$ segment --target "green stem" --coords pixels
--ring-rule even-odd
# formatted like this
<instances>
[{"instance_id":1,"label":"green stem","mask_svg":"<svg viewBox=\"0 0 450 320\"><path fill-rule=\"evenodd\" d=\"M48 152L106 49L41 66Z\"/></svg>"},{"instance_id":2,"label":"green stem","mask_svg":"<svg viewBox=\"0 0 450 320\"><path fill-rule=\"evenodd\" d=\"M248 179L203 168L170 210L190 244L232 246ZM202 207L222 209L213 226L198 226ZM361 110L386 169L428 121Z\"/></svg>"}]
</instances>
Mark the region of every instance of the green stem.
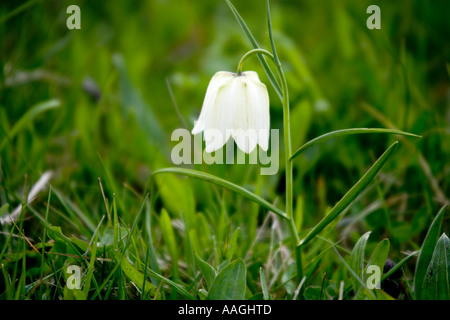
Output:
<instances>
[{"instance_id":1,"label":"green stem","mask_svg":"<svg viewBox=\"0 0 450 320\"><path fill-rule=\"evenodd\" d=\"M293 215L293 167L290 158L292 153L290 122L290 116L289 97L287 83L281 64L278 61L277 66L278 72L282 81L282 87L283 97L282 101L283 109L283 122L284 132L285 154L285 170L286 192L286 214L289 221L289 229L294 243L293 243L295 254L297 269L297 283L300 283L303 277L303 271L301 249L298 245L300 242Z\"/></svg>"},{"instance_id":2,"label":"green stem","mask_svg":"<svg viewBox=\"0 0 450 320\"><path fill-rule=\"evenodd\" d=\"M238 65L237 73L239 76L242 72L243 66L244 61L249 57L255 54L263 54L269 57L274 61L274 56L268 51L264 49L258 48L259 49L255 49L251 50L244 55L241 59Z\"/></svg>"},{"instance_id":3,"label":"green stem","mask_svg":"<svg viewBox=\"0 0 450 320\"><path fill-rule=\"evenodd\" d=\"M301 252L300 242L293 215L293 167L290 159L292 155L291 135L290 124L290 115L289 98L287 82L276 49L272 26L269 0L266 0L268 29L270 42L274 58L273 59L277 68L278 74L281 82L283 113L284 140L285 144L285 170L286 192L286 214L289 220L289 228L293 242L293 252L295 252L297 271L297 284L299 284L303 277L303 272Z\"/></svg>"}]
</instances>

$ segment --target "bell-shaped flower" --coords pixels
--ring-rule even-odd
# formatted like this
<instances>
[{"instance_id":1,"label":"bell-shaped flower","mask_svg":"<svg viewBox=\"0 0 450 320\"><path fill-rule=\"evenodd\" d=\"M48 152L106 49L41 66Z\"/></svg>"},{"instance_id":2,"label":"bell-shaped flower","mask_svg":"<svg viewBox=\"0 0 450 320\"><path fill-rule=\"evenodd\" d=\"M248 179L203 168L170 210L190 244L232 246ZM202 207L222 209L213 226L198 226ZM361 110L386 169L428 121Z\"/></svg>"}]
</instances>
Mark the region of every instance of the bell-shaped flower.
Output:
<instances>
[{"instance_id":1,"label":"bell-shaped flower","mask_svg":"<svg viewBox=\"0 0 450 320\"><path fill-rule=\"evenodd\" d=\"M234 139L239 149L246 153L250 153L255 149L257 144L266 152L268 149L270 126L269 98L266 86L260 81L256 72L252 71L243 72L239 74L221 71L216 73L211 80L208 87L199 118L192 131L192 135L203 131L206 145L205 152L213 152L219 149L227 142L230 137Z\"/></svg>"}]
</instances>

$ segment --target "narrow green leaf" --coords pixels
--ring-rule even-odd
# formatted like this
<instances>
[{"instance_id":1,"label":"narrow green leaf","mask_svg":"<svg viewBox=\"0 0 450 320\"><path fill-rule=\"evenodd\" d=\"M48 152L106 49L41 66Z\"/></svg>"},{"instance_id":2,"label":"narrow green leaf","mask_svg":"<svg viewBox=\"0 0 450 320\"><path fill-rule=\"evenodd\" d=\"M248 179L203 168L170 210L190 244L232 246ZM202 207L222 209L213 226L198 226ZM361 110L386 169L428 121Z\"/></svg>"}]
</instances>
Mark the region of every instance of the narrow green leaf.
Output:
<instances>
[{"instance_id":1,"label":"narrow green leaf","mask_svg":"<svg viewBox=\"0 0 450 320\"><path fill-rule=\"evenodd\" d=\"M191 294L184 288L180 285L165 277L156 272L149 268L147 268L147 273L148 273L150 277L154 277L164 282L165 282L172 287L177 290L177 292L181 294L186 298L190 299L191 300L196 300L196 297L195 297Z\"/></svg>"},{"instance_id":2,"label":"narrow green leaf","mask_svg":"<svg viewBox=\"0 0 450 320\"><path fill-rule=\"evenodd\" d=\"M181 168L165 168L158 170L154 171L153 174L170 173L180 174L188 176L209 182L218 185L236 193L241 195L246 198L252 201L273 212L284 219L288 219L285 213L281 210L260 197L242 187L220 178L209 174L194 170Z\"/></svg>"},{"instance_id":3,"label":"narrow green leaf","mask_svg":"<svg viewBox=\"0 0 450 320\"><path fill-rule=\"evenodd\" d=\"M9 207L9 205L10 204L6 203L1 207L0 208L0 217L4 214Z\"/></svg>"},{"instance_id":4,"label":"narrow green leaf","mask_svg":"<svg viewBox=\"0 0 450 320\"><path fill-rule=\"evenodd\" d=\"M396 148L399 142L395 142L384 152L372 166L364 175L344 196L331 210L310 232L304 239L300 241L300 246L303 246L315 237L319 233L330 223L340 215L351 203L365 188L371 181L383 166Z\"/></svg>"},{"instance_id":5,"label":"narrow green leaf","mask_svg":"<svg viewBox=\"0 0 450 320\"><path fill-rule=\"evenodd\" d=\"M390 241L386 238L379 242L377 246L373 252L369 261L366 266L374 265L380 267L381 270L383 270L385 264L389 253L390 245Z\"/></svg>"},{"instance_id":6,"label":"narrow green leaf","mask_svg":"<svg viewBox=\"0 0 450 320\"><path fill-rule=\"evenodd\" d=\"M225 0L236 18L242 29L248 38L252 46L256 49L260 48L260 47L250 30L243 19L238 12L230 0ZM257 54L258 58L259 59L268 78L275 90L280 99L283 97L281 89L278 83L274 74L270 68L265 58L262 54Z\"/></svg>"},{"instance_id":7,"label":"narrow green leaf","mask_svg":"<svg viewBox=\"0 0 450 320\"><path fill-rule=\"evenodd\" d=\"M274 39L273 36L272 24L271 20L270 5L269 0L266 0L267 17L268 29L270 42L275 63L278 64L280 63L275 45Z\"/></svg>"},{"instance_id":8,"label":"narrow green leaf","mask_svg":"<svg viewBox=\"0 0 450 320\"><path fill-rule=\"evenodd\" d=\"M295 225L297 231L300 232L302 228L304 217L304 200L303 196L300 195L297 197L296 206L294 217Z\"/></svg>"},{"instance_id":9,"label":"narrow green leaf","mask_svg":"<svg viewBox=\"0 0 450 320\"><path fill-rule=\"evenodd\" d=\"M121 260L120 265L122 270L128 279L131 281L138 287L142 290L144 282L145 280L145 289L147 294L152 297L160 297L157 293L156 287L150 282L145 279L143 274L139 271L130 263L126 257L122 259Z\"/></svg>"},{"instance_id":10,"label":"narrow green leaf","mask_svg":"<svg viewBox=\"0 0 450 320\"><path fill-rule=\"evenodd\" d=\"M90 260L86 276L86 279L84 283L82 293L83 293L79 298L83 297L82 298L82 300L86 300L88 296L91 285L91 282L93 275L95 264L97 251L97 247L98 239L99 229L103 221L105 216L103 216L99 224L98 225L93 237L90 242L89 246L91 253Z\"/></svg>"},{"instance_id":11,"label":"narrow green leaf","mask_svg":"<svg viewBox=\"0 0 450 320\"><path fill-rule=\"evenodd\" d=\"M14 287L12 285L10 276L7 271L4 264L2 262L0 266L1 267L4 280L4 284L5 288L4 292L6 293L6 299L9 300L13 300L12 290L10 290Z\"/></svg>"},{"instance_id":12,"label":"narrow green leaf","mask_svg":"<svg viewBox=\"0 0 450 320\"><path fill-rule=\"evenodd\" d=\"M48 101L42 102L34 106L25 113L17 122L11 129L3 139L0 145L0 152L6 144L8 140L12 140L20 131L23 128L35 118L39 114L48 110L56 108L60 106L60 101L56 99L53 99Z\"/></svg>"},{"instance_id":13,"label":"narrow green leaf","mask_svg":"<svg viewBox=\"0 0 450 320\"><path fill-rule=\"evenodd\" d=\"M398 270L408 261L413 257L418 255L420 251L415 251L407 256L398 263L391 269L385 274L383 275L382 280L383 281L390 277L393 274Z\"/></svg>"},{"instance_id":14,"label":"narrow green leaf","mask_svg":"<svg viewBox=\"0 0 450 320\"><path fill-rule=\"evenodd\" d=\"M216 276L216 272L214 268L212 266L202 259L197 255L195 255L197 264L201 271L205 279L208 289L210 289L213 282Z\"/></svg>"},{"instance_id":15,"label":"narrow green leaf","mask_svg":"<svg viewBox=\"0 0 450 320\"><path fill-rule=\"evenodd\" d=\"M176 241L174 231L172 226L170 217L165 209L162 209L161 213L160 222L161 229L163 238L167 246L169 254L172 260L173 265L175 269L177 268L178 256L177 242Z\"/></svg>"},{"instance_id":16,"label":"narrow green leaf","mask_svg":"<svg viewBox=\"0 0 450 320\"><path fill-rule=\"evenodd\" d=\"M261 286L263 294L264 300L271 300L270 295L269 295L267 286L264 271L265 270L261 267L259 271L260 275Z\"/></svg>"},{"instance_id":17,"label":"narrow green leaf","mask_svg":"<svg viewBox=\"0 0 450 320\"><path fill-rule=\"evenodd\" d=\"M159 265L157 259L155 248L153 242L151 223L151 212L150 201L147 201L146 206L146 227L148 235L148 252L150 260L150 266L155 272L160 273ZM157 286L158 286L160 282L159 279L151 278L152 283Z\"/></svg>"},{"instance_id":18,"label":"narrow green leaf","mask_svg":"<svg viewBox=\"0 0 450 320\"><path fill-rule=\"evenodd\" d=\"M326 141L330 139L342 136L354 134L380 133L391 134L395 134L408 136L421 138L421 136L405 132L399 130L378 128L353 128L349 129L344 129L331 132L325 134L315 138L309 141L296 150L290 158L291 161L303 151L318 144Z\"/></svg>"},{"instance_id":19,"label":"narrow green leaf","mask_svg":"<svg viewBox=\"0 0 450 320\"><path fill-rule=\"evenodd\" d=\"M388 239L382 239L377 246L373 252L371 257L368 262L365 269L363 278L366 283L370 275L368 268L372 266L378 267L381 273L379 280L381 284L381 279L384 266L389 253L390 243ZM363 299L363 294L362 296L363 290L356 294L357 299Z\"/></svg>"},{"instance_id":20,"label":"narrow green leaf","mask_svg":"<svg viewBox=\"0 0 450 320\"><path fill-rule=\"evenodd\" d=\"M69 238L63 234L60 227L52 226L47 226L47 230L48 236L55 241L55 244L49 252L53 252L73 255L78 257L76 258L82 259L88 265L86 260L83 258L83 254L74 242L73 239ZM62 252L58 250L63 249Z\"/></svg>"},{"instance_id":21,"label":"narrow green leaf","mask_svg":"<svg viewBox=\"0 0 450 320\"><path fill-rule=\"evenodd\" d=\"M442 222L446 206L444 206L438 213L432 223L428 231L424 241L417 261L414 282L414 289L416 300L421 296L421 292L422 286L424 281L427 268L431 260L436 244L438 240L442 224Z\"/></svg>"},{"instance_id":22,"label":"narrow green leaf","mask_svg":"<svg viewBox=\"0 0 450 320\"><path fill-rule=\"evenodd\" d=\"M113 244L114 252L116 252L118 247L119 247L119 237L120 229L119 231L120 226L119 224L117 208L116 203L116 199L114 195L113 200Z\"/></svg>"},{"instance_id":23,"label":"narrow green leaf","mask_svg":"<svg viewBox=\"0 0 450 320\"><path fill-rule=\"evenodd\" d=\"M368 293L372 299L376 299L376 297L371 290L369 290L365 283L346 262L344 258L342 257L337 249L335 244L328 240L324 239L326 241L332 245L332 248L336 254L339 259L352 275Z\"/></svg>"},{"instance_id":24,"label":"narrow green leaf","mask_svg":"<svg viewBox=\"0 0 450 320\"><path fill-rule=\"evenodd\" d=\"M450 240L444 232L437 243L431 260L427 270L422 289L420 299L433 300L450 300Z\"/></svg>"},{"instance_id":25,"label":"narrow green leaf","mask_svg":"<svg viewBox=\"0 0 450 320\"><path fill-rule=\"evenodd\" d=\"M19 281L18 281L16 289L16 294L14 300L18 300L25 296L26 278L26 259L27 255L25 253L22 258L22 266L21 268Z\"/></svg>"},{"instance_id":26,"label":"narrow green leaf","mask_svg":"<svg viewBox=\"0 0 450 320\"><path fill-rule=\"evenodd\" d=\"M230 262L232 258L237 246L237 240L239 236L240 232L240 228L237 228L232 235L227 247L225 254L226 259Z\"/></svg>"},{"instance_id":27,"label":"narrow green leaf","mask_svg":"<svg viewBox=\"0 0 450 320\"><path fill-rule=\"evenodd\" d=\"M95 232L96 227L92 220L91 215L87 215L78 208L74 203L61 193L57 189L53 188L52 191L56 196L63 206L66 211L69 215L72 221L79 229L85 236L92 234L92 232Z\"/></svg>"},{"instance_id":28,"label":"narrow green leaf","mask_svg":"<svg viewBox=\"0 0 450 320\"><path fill-rule=\"evenodd\" d=\"M212 284L208 297L209 300L242 300L245 298L246 282L246 267L244 262L240 258L231 263L226 266L217 276Z\"/></svg>"},{"instance_id":29,"label":"narrow green leaf","mask_svg":"<svg viewBox=\"0 0 450 320\"><path fill-rule=\"evenodd\" d=\"M2 24L6 22L8 20L26 10L33 6L35 4L39 2L39 0L30 0L28 1L23 3L18 6L12 10L0 17L0 24Z\"/></svg>"},{"instance_id":30,"label":"narrow green leaf","mask_svg":"<svg viewBox=\"0 0 450 320\"><path fill-rule=\"evenodd\" d=\"M350 266L359 277L363 278L364 267L365 257L365 250L368 239L371 233L371 230L362 236L355 245L351 253L350 258ZM352 278L352 284L355 292L357 292L359 288L359 284L356 279Z\"/></svg>"}]
</instances>

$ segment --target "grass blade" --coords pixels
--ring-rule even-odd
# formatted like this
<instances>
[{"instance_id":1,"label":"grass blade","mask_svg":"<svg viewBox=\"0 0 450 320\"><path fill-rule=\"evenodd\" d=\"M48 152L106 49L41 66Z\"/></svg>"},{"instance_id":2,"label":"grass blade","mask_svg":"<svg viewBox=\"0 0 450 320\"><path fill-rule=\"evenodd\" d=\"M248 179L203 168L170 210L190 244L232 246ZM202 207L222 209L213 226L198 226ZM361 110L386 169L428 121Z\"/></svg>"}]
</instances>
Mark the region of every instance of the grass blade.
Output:
<instances>
[{"instance_id":1,"label":"grass blade","mask_svg":"<svg viewBox=\"0 0 450 320\"><path fill-rule=\"evenodd\" d=\"M270 295L269 295L267 286L264 271L265 270L261 267L259 271L260 275L261 286L263 294L264 300L271 300Z\"/></svg>"},{"instance_id":2,"label":"grass blade","mask_svg":"<svg viewBox=\"0 0 450 320\"><path fill-rule=\"evenodd\" d=\"M388 278L398 270L408 261L413 257L417 255L421 251L415 251L407 256L398 263L391 269L386 273L383 276L381 280L382 281L386 280Z\"/></svg>"},{"instance_id":3,"label":"grass blade","mask_svg":"<svg viewBox=\"0 0 450 320\"><path fill-rule=\"evenodd\" d=\"M238 248L237 241L239 237L240 232L240 228L238 227L234 232L229 241L225 252L225 257L227 261L231 261L232 258L234 253L235 253L237 248Z\"/></svg>"},{"instance_id":4,"label":"grass blade","mask_svg":"<svg viewBox=\"0 0 450 320\"><path fill-rule=\"evenodd\" d=\"M81 295L76 296L77 300L79 298L83 300L87 300L87 299L91 285L91 281L93 278L95 268L95 264L97 253L98 236L99 230L105 216L104 215L99 223L94 235L89 244L89 249L91 252L90 260L89 265L87 272L86 278ZM94 280L95 282L95 277Z\"/></svg>"},{"instance_id":5,"label":"grass blade","mask_svg":"<svg viewBox=\"0 0 450 320\"><path fill-rule=\"evenodd\" d=\"M375 300L377 298L376 297L370 289L369 290L365 283L346 262L345 260L340 254L335 245L335 244L328 240L324 240L326 241L332 245L332 248L338 258L348 270L352 275L361 285L367 292L371 297L371 298Z\"/></svg>"},{"instance_id":6,"label":"grass blade","mask_svg":"<svg viewBox=\"0 0 450 320\"><path fill-rule=\"evenodd\" d=\"M277 65L280 64L280 63L276 49L274 40L273 35L272 25L271 18L270 9L270 5L269 0L266 0L267 16L268 29L270 42L275 62Z\"/></svg>"},{"instance_id":7,"label":"grass blade","mask_svg":"<svg viewBox=\"0 0 450 320\"><path fill-rule=\"evenodd\" d=\"M165 282L169 285L176 289L178 293L182 294L185 298L192 300L196 300L196 298L180 285L179 285L171 280L163 276L149 268L147 268L147 272L151 278L152 277L159 279L161 281Z\"/></svg>"},{"instance_id":8,"label":"grass blade","mask_svg":"<svg viewBox=\"0 0 450 320\"><path fill-rule=\"evenodd\" d=\"M172 272L174 280L176 281L178 277L178 257L177 242L175 236L174 230L168 212L164 209L162 209L160 219L160 225L163 239L167 247L167 250L172 261Z\"/></svg>"},{"instance_id":9,"label":"grass blade","mask_svg":"<svg viewBox=\"0 0 450 320\"><path fill-rule=\"evenodd\" d=\"M342 213L350 204L365 188L371 181L382 167L391 155L396 148L399 142L395 142L389 147L363 176L344 196L331 210L328 215L323 218L298 245L303 246L315 237L319 233L330 223Z\"/></svg>"},{"instance_id":10,"label":"grass blade","mask_svg":"<svg viewBox=\"0 0 450 320\"><path fill-rule=\"evenodd\" d=\"M197 255L196 256L196 261L205 279L208 289L210 288L216 276L216 272L214 268L208 263L202 259Z\"/></svg>"},{"instance_id":11,"label":"grass blade","mask_svg":"<svg viewBox=\"0 0 450 320\"><path fill-rule=\"evenodd\" d=\"M450 294L450 240L444 232L439 239L434 250L433 255L427 270L422 289L420 299L433 300L450 300Z\"/></svg>"},{"instance_id":12,"label":"grass blade","mask_svg":"<svg viewBox=\"0 0 450 320\"><path fill-rule=\"evenodd\" d=\"M180 174L195 178L209 182L218 185L236 193L241 195L246 198L252 201L273 212L282 218L288 219L285 213L281 210L268 202L262 198L242 187L220 178L209 174L194 170L181 168L166 168L154 171L153 174L170 173Z\"/></svg>"},{"instance_id":13,"label":"grass blade","mask_svg":"<svg viewBox=\"0 0 450 320\"><path fill-rule=\"evenodd\" d=\"M52 193L54 193L70 217L73 222L86 237L92 233L90 232L95 232L96 227L92 221L92 218L83 212L70 200L65 196L58 190L52 187Z\"/></svg>"},{"instance_id":14,"label":"grass blade","mask_svg":"<svg viewBox=\"0 0 450 320\"><path fill-rule=\"evenodd\" d=\"M7 133L5 132L6 136L3 139L0 145L0 152L4 147L9 139L10 142L20 131L23 128L29 123L38 115L43 112L56 108L60 106L60 101L56 99L52 99L38 104L34 106L25 113L17 122Z\"/></svg>"},{"instance_id":15,"label":"grass blade","mask_svg":"<svg viewBox=\"0 0 450 320\"><path fill-rule=\"evenodd\" d=\"M421 296L421 292L426 273L427 268L431 260L436 244L438 240L442 224L443 216L445 211L446 205L438 212L429 229L424 241L417 261L414 282L414 289L416 300Z\"/></svg>"},{"instance_id":16,"label":"grass blade","mask_svg":"<svg viewBox=\"0 0 450 320\"><path fill-rule=\"evenodd\" d=\"M359 277L363 278L364 264L365 254L365 250L368 239L371 233L371 230L362 236L357 242L351 253L350 258L350 265L351 267ZM353 289L354 287L354 292L358 292L359 284L355 279L352 279Z\"/></svg>"},{"instance_id":17,"label":"grass blade","mask_svg":"<svg viewBox=\"0 0 450 320\"><path fill-rule=\"evenodd\" d=\"M14 9L1 17L0 18L0 24L2 24L13 17L28 9L38 2L40 0L31 0L29 1L24 3Z\"/></svg>"},{"instance_id":18,"label":"grass blade","mask_svg":"<svg viewBox=\"0 0 450 320\"><path fill-rule=\"evenodd\" d=\"M120 266L126 277L142 290L146 294L153 298L159 299L160 297L156 287L144 277L145 276L128 261L127 256L120 260Z\"/></svg>"},{"instance_id":19,"label":"grass blade","mask_svg":"<svg viewBox=\"0 0 450 320\"><path fill-rule=\"evenodd\" d=\"M326 141L330 139L342 136L354 134L380 133L395 134L416 137L421 139L421 136L393 129L375 128L352 128L350 129L344 129L331 132L325 134L315 138L309 141L302 146L294 152L290 159L291 161L303 151L318 144Z\"/></svg>"},{"instance_id":20,"label":"grass blade","mask_svg":"<svg viewBox=\"0 0 450 320\"><path fill-rule=\"evenodd\" d=\"M147 201L146 206L146 225L148 237L148 252L150 260L150 266L152 270L153 270L157 273L161 273L160 270L155 249L153 242L151 226L151 212L150 201ZM152 283L156 286L158 286L160 282L160 280L155 278L151 278ZM147 264L146 266L146 270L148 268Z\"/></svg>"}]
</instances>

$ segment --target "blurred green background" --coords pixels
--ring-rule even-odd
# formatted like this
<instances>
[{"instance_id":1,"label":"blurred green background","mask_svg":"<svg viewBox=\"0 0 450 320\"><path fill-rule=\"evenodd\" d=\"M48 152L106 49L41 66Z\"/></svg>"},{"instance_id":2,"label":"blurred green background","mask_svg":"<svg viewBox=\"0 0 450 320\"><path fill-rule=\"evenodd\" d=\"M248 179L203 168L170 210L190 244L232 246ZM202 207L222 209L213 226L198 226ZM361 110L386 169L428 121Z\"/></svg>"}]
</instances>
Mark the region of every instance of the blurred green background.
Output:
<instances>
[{"instance_id":1,"label":"blurred green background","mask_svg":"<svg viewBox=\"0 0 450 320\"><path fill-rule=\"evenodd\" d=\"M200 111L208 83L215 72L223 70L235 71L240 58L251 46L225 2L217 0L80 1L72 0L11 1L3 0L0 5L0 158L1 171L0 204L9 204L11 209L23 202L24 193L47 169L55 172L50 184L87 217L78 224L68 219L63 206L55 200L48 220L66 232L90 239L82 227L91 224L96 226L106 211L98 181L100 177L107 199L116 194L120 217L131 225L147 191L154 194L155 220L163 206L173 219L201 219L205 238L212 233L225 242L227 231L241 228L242 249L236 256L245 256L266 213L261 209L237 196L201 182L162 175L154 185L150 175L155 169L171 166L170 152L175 143L169 140L173 129L185 127L190 130ZM333 240L345 239L342 245L351 248L360 235L371 229L373 244L386 236L391 242L391 257L395 262L403 257L403 252L418 250L435 213L450 197L450 64L450 3L446 1L353 1L273 0L271 4L275 40L289 83L292 118L293 150L310 139L333 130L356 127L390 127L421 135L422 139L401 138L400 147L371 185L339 223L334 231ZM336 139L306 151L295 162L294 181L297 212L302 212L302 221L296 221L306 230L322 218L327 208L332 207L397 136L369 134ZM282 206L284 194L283 162L281 158L279 175L259 176L259 165L199 165L195 168L233 181ZM234 4L262 46L269 49L265 3L261 0L234 0ZM282 130L282 107L257 59L249 59L244 69L257 71L268 88L271 101L271 128ZM381 30L368 30L366 7L375 3L381 7ZM81 8L81 30L68 30L66 8L74 3ZM42 233L38 220L31 218L25 222L27 237L38 239ZM45 212L47 196L43 192L31 205L38 212ZM200 239L206 254L213 245L210 239ZM166 250L160 242L157 250ZM182 231L176 235L183 242ZM415 271L411 262L409 275Z\"/></svg>"}]
</instances>

